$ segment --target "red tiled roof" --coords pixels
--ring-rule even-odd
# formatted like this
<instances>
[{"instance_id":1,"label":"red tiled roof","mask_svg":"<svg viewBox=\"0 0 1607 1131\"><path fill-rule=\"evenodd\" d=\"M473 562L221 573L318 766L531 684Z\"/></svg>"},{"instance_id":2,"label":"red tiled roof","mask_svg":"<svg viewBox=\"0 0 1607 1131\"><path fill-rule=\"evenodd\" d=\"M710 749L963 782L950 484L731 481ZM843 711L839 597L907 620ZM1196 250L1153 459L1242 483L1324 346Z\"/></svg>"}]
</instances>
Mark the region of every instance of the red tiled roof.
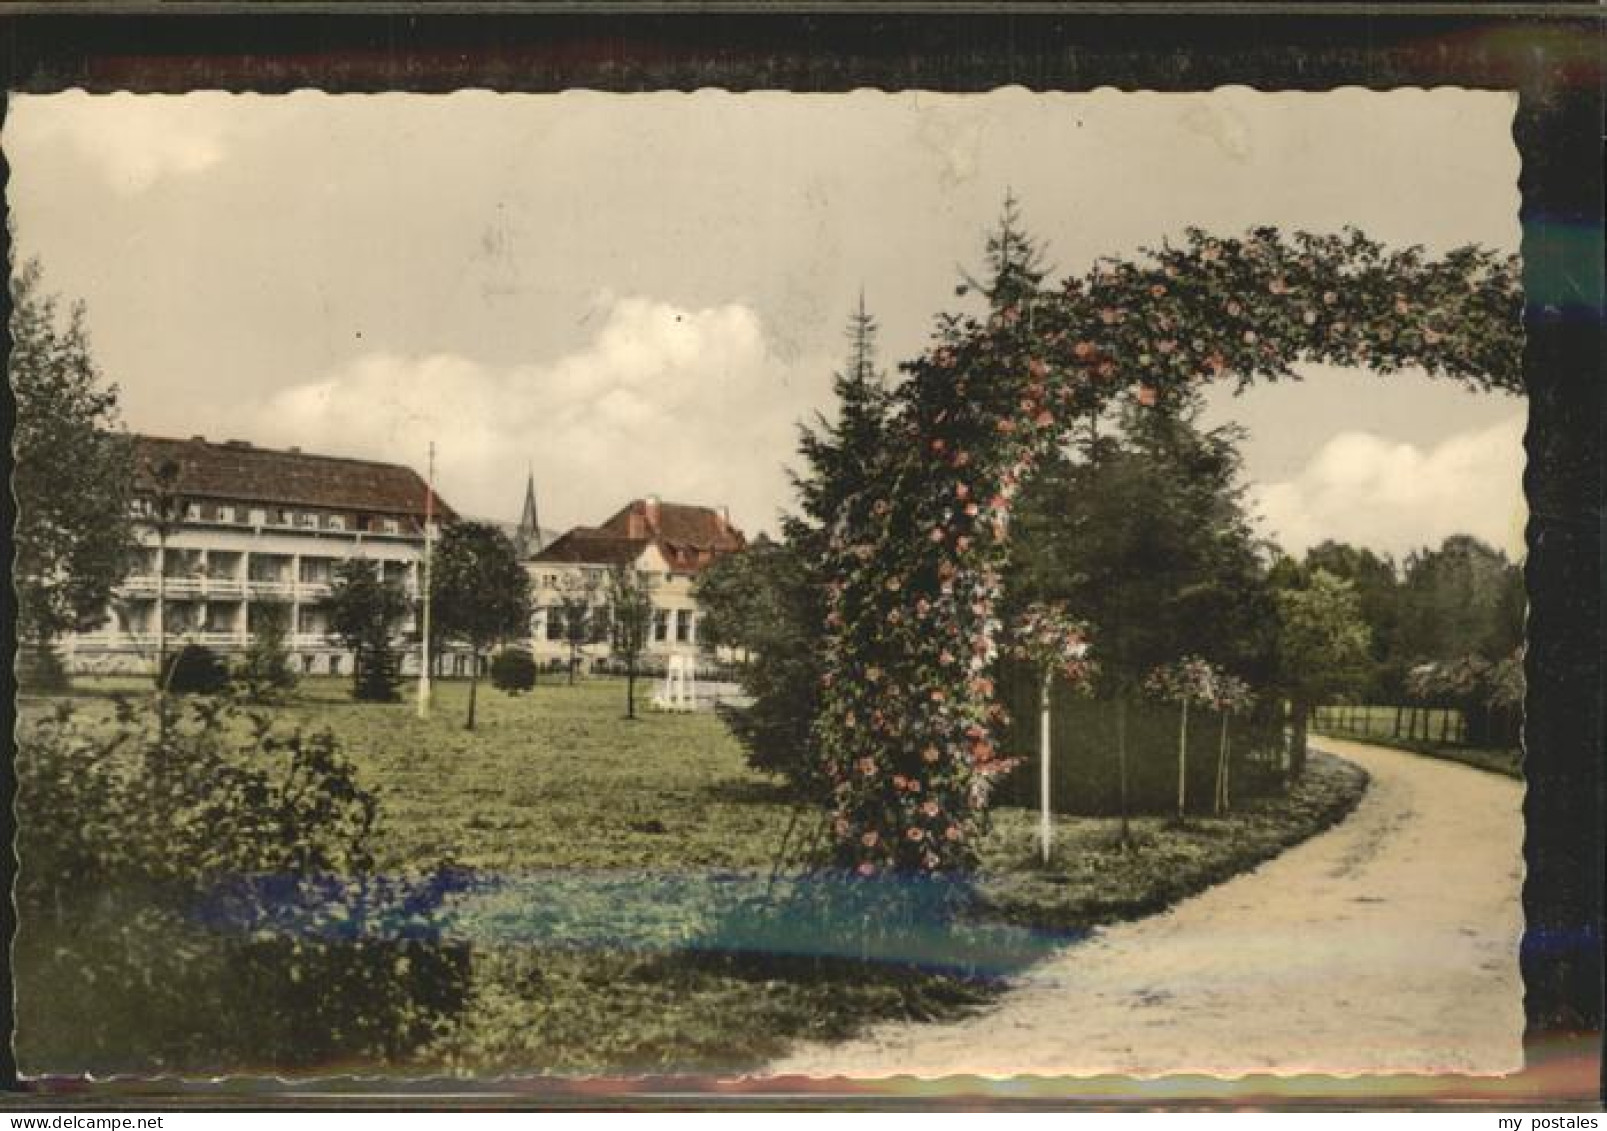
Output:
<instances>
[{"instance_id":1,"label":"red tiled roof","mask_svg":"<svg viewBox=\"0 0 1607 1131\"><path fill-rule=\"evenodd\" d=\"M153 469L170 460L179 466L178 491L187 497L310 507L391 515L423 517L428 485L414 470L400 465L310 453L262 448L242 442L215 443L199 438L185 440L135 435L137 490L153 490ZM457 514L436 494L433 513L442 521L454 521Z\"/></svg>"},{"instance_id":2,"label":"red tiled roof","mask_svg":"<svg viewBox=\"0 0 1607 1131\"><path fill-rule=\"evenodd\" d=\"M534 556L534 561L610 565L625 565L635 562L650 543L646 538L626 538L610 535L593 528L577 527L564 534Z\"/></svg>"},{"instance_id":3,"label":"red tiled roof","mask_svg":"<svg viewBox=\"0 0 1607 1131\"><path fill-rule=\"evenodd\" d=\"M655 545L672 571L696 573L719 557L743 549L747 543L741 531L730 523L722 512L708 507L637 499L629 503L598 528L576 527L537 556L536 560L618 565L635 560L649 543Z\"/></svg>"}]
</instances>

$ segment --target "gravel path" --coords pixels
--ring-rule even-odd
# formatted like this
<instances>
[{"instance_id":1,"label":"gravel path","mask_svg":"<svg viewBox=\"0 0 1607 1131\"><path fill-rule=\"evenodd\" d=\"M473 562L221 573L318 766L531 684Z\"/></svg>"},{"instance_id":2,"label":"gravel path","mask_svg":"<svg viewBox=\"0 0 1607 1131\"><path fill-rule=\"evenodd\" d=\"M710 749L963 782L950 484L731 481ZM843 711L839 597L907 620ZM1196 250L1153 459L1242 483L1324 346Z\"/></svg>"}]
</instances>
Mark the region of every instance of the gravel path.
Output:
<instances>
[{"instance_id":1,"label":"gravel path","mask_svg":"<svg viewBox=\"0 0 1607 1131\"><path fill-rule=\"evenodd\" d=\"M1250 872L1149 919L1109 927L1032 969L990 1008L953 1024L886 1024L847 1044L804 1047L766 1071L782 1075L1098 1075L1440 1072L1503 1074L1522 1068L1522 986L1516 957L1521 930L1522 830L1521 783L1455 764L1357 743L1321 739L1320 746L1367 769L1373 782L1355 812L1341 824Z\"/></svg>"}]
</instances>

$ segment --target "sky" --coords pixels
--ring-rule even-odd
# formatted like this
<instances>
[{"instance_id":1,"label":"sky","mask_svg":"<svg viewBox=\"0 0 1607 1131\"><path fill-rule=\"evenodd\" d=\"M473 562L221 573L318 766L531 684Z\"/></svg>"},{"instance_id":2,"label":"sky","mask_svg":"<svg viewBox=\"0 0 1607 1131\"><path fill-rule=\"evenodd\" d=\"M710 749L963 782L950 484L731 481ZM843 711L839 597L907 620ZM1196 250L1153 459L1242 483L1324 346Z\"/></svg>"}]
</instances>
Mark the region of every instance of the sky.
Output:
<instances>
[{"instance_id":1,"label":"sky","mask_svg":"<svg viewBox=\"0 0 1607 1131\"><path fill-rule=\"evenodd\" d=\"M830 377L845 355L844 325L861 292L880 325L880 358L889 368L925 347L936 315L976 300L955 294L962 269L979 267L985 235L1010 190L1059 276L1176 236L1190 225L1234 234L1261 223L1326 232L1354 224L1378 240L1442 251L1468 242L1516 253L1520 234L1512 94L1453 90L1373 91L1042 94L1011 87L976 96L923 93L387 94L15 96L0 141L12 169L8 195L17 261L38 257L47 289L84 301L98 363L119 388L128 427L424 465L433 440L440 493L464 514L515 519L531 472L546 527L599 523L635 496L726 506L746 531L772 530L790 501L798 422L830 408ZM1212 394L1207 419L1246 426L1245 471L1262 532L1295 552L1330 536L1398 555L1469 531L1515 554L1521 550L1524 402L1426 379L1317 368L1296 384Z\"/></svg>"}]
</instances>

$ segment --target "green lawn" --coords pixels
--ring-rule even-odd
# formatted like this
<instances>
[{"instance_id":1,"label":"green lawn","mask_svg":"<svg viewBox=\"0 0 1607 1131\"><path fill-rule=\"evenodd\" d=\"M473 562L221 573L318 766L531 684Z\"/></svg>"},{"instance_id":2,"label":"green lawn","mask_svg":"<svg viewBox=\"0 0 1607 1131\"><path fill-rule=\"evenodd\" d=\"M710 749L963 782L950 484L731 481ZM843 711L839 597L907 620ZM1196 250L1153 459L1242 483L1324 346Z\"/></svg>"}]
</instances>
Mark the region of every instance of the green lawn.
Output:
<instances>
[{"instance_id":1,"label":"green lawn","mask_svg":"<svg viewBox=\"0 0 1607 1131\"><path fill-rule=\"evenodd\" d=\"M635 723L623 720L624 682L593 678L573 687L547 682L516 698L481 687L478 728L463 729L467 685L438 683L433 717L420 721L412 704L354 705L342 680L307 680L281 722L333 729L384 807L377 844L382 867L402 869L446 859L472 870L482 884L451 905L452 930L476 942L473 999L452 1031L418 1053L415 1069L624 1073L740 1070L758 1065L801 1038L842 1038L872 1019L947 1016L986 999L1019 963L1099 923L1150 912L1258 862L1342 816L1365 788L1361 772L1323 757L1288 795L1251 803L1225 818L1196 819L1181 830L1156 817L1135 821L1137 851L1119 851L1109 819L1061 818L1056 825L1057 853L1047 869L1037 863L1034 813L1000 809L985 849L979 903L963 931L917 940L890 938L870 916L850 919L812 904L809 883L790 870L772 887L771 872L793 811L772 781L747 770L740 749L713 714L670 715L644 710ZM104 692L140 685L84 681L77 690L81 713L111 712ZM820 820L811 814L798 824L806 840ZM27 718L49 704L24 702L24 751ZM964 951L964 962L931 963L952 951Z\"/></svg>"}]
</instances>

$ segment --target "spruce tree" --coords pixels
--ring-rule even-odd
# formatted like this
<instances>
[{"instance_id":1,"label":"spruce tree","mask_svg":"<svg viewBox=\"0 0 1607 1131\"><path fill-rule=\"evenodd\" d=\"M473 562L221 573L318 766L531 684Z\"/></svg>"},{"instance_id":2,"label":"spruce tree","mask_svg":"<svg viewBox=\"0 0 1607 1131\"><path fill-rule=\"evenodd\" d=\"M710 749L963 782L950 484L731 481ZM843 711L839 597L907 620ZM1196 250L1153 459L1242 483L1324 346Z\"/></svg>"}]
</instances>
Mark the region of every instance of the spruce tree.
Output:
<instances>
[{"instance_id":1,"label":"spruce tree","mask_svg":"<svg viewBox=\"0 0 1607 1131\"><path fill-rule=\"evenodd\" d=\"M993 310L1020 307L1037 294L1050 271L1045 262L1045 250L1025 231L1019 203L1012 190L1007 192L997 225L987 236L985 246L987 278L981 281L964 273L962 290L974 288L984 296Z\"/></svg>"},{"instance_id":2,"label":"spruce tree","mask_svg":"<svg viewBox=\"0 0 1607 1131\"><path fill-rule=\"evenodd\" d=\"M891 392L876 359L877 324L862 295L847 325L848 355L832 383L839 410L833 420L822 415L800 429L801 468L791 476L800 501L799 511L781 516L784 542L757 544L742 555L716 563L699 581L699 598L707 612L707 638L751 653L741 681L754 702L746 708L725 710L725 718L757 769L782 774L801 797L816 797L822 783L813 729L825 660L822 628L826 612L826 548L848 500L874 482L886 445Z\"/></svg>"}]
</instances>

